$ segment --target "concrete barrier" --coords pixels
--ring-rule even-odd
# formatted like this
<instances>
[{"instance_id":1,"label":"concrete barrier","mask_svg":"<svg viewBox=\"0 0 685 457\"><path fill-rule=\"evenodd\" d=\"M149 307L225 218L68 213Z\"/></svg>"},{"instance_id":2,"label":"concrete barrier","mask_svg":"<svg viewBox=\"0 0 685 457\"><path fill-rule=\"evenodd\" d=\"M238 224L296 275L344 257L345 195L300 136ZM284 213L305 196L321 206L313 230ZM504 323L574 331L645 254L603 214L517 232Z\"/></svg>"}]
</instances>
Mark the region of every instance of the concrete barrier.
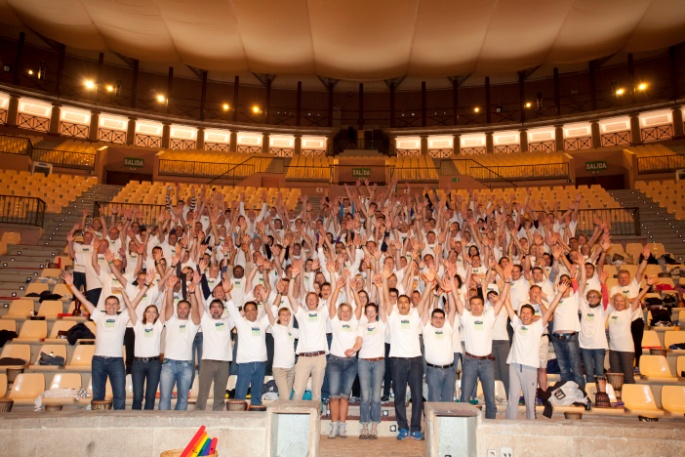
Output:
<instances>
[{"instance_id":1,"label":"concrete barrier","mask_svg":"<svg viewBox=\"0 0 685 457\"><path fill-rule=\"evenodd\" d=\"M291 401L279 400L270 404L267 410L267 421L268 425L267 436L267 448L269 457L319 457L320 421L320 403L315 401Z\"/></svg>"},{"instance_id":2,"label":"concrete barrier","mask_svg":"<svg viewBox=\"0 0 685 457\"><path fill-rule=\"evenodd\" d=\"M476 430L480 421L480 409L468 403L426 402L424 404L426 439L426 446L425 457L447 456L456 457L470 457L476 455L477 444L476 439Z\"/></svg>"}]
</instances>

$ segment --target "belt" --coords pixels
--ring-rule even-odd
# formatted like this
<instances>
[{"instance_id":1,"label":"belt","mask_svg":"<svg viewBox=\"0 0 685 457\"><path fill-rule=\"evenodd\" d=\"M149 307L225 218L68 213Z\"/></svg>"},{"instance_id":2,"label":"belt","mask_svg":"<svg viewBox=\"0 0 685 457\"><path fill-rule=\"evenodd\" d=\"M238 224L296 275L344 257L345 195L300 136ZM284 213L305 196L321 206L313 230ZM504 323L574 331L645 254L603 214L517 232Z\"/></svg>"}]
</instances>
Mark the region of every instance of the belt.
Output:
<instances>
[{"instance_id":1,"label":"belt","mask_svg":"<svg viewBox=\"0 0 685 457\"><path fill-rule=\"evenodd\" d=\"M159 361L159 356L156 356L152 357L134 357L134 361L141 362Z\"/></svg>"},{"instance_id":2,"label":"belt","mask_svg":"<svg viewBox=\"0 0 685 457\"><path fill-rule=\"evenodd\" d=\"M360 358L360 360L364 360L369 362L373 362L382 361L386 358L384 357L377 357L375 358Z\"/></svg>"},{"instance_id":3,"label":"belt","mask_svg":"<svg viewBox=\"0 0 685 457\"><path fill-rule=\"evenodd\" d=\"M105 356L101 356L96 355L92 356L95 358L96 357L102 359L122 359L123 361L123 357L119 357Z\"/></svg>"},{"instance_id":4,"label":"belt","mask_svg":"<svg viewBox=\"0 0 685 457\"><path fill-rule=\"evenodd\" d=\"M495 359L495 357L490 354L489 354L485 356L478 356L468 353L470 352L465 352L465 355L471 358L479 360L490 360L494 361Z\"/></svg>"},{"instance_id":5,"label":"belt","mask_svg":"<svg viewBox=\"0 0 685 457\"><path fill-rule=\"evenodd\" d=\"M577 332L561 333L554 332L552 335L554 337L561 340L569 339L577 334Z\"/></svg>"},{"instance_id":6,"label":"belt","mask_svg":"<svg viewBox=\"0 0 685 457\"><path fill-rule=\"evenodd\" d=\"M298 354L298 356L303 357L314 357L322 355L325 355L325 351L317 351L315 352L307 352Z\"/></svg>"},{"instance_id":7,"label":"belt","mask_svg":"<svg viewBox=\"0 0 685 457\"><path fill-rule=\"evenodd\" d=\"M454 363L453 363L446 365L436 365L428 363L425 364L429 367L440 369L445 369L454 366Z\"/></svg>"}]
</instances>

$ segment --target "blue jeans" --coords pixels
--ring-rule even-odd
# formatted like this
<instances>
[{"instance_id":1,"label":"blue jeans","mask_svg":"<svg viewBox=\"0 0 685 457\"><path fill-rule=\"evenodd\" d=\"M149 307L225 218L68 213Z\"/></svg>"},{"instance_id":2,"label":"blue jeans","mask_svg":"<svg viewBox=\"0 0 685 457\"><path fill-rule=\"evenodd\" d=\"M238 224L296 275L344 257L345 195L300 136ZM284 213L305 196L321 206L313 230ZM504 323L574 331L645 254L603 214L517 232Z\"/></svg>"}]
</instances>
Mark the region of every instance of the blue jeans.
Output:
<instances>
[{"instance_id":1,"label":"blue jeans","mask_svg":"<svg viewBox=\"0 0 685 457\"><path fill-rule=\"evenodd\" d=\"M203 333L198 331L195 336L193 342L192 348L193 360L193 368L191 380L191 387L193 383L196 373L195 368L197 368L197 373L199 373L202 356L203 346Z\"/></svg>"},{"instance_id":2,"label":"blue jeans","mask_svg":"<svg viewBox=\"0 0 685 457\"><path fill-rule=\"evenodd\" d=\"M330 397L330 392L328 374L328 370L325 371L321 392L321 398L323 402L327 402ZM332 333L326 333L327 342L327 346L329 351L332 343ZM327 364L329 359L330 355L331 354L326 354Z\"/></svg>"},{"instance_id":3,"label":"blue jeans","mask_svg":"<svg viewBox=\"0 0 685 457\"><path fill-rule=\"evenodd\" d=\"M326 372L329 384L329 398L349 398L350 393L357 373L357 361L356 357L343 358L332 355L330 355L327 363Z\"/></svg>"},{"instance_id":4,"label":"blue jeans","mask_svg":"<svg viewBox=\"0 0 685 457\"><path fill-rule=\"evenodd\" d=\"M153 358L153 360L145 361L134 360L132 366L133 402L132 409L139 411L142 407L143 393L145 400L145 410L154 410L156 392L160 382L161 364L159 358Z\"/></svg>"},{"instance_id":5,"label":"blue jeans","mask_svg":"<svg viewBox=\"0 0 685 457\"><path fill-rule=\"evenodd\" d=\"M381 384L383 380L385 372L385 360L381 360L373 362L359 358L358 363L358 372L361 390L360 421L363 424L368 424L369 422L380 423L381 419Z\"/></svg>"},{"instance_id":6,"label":"blue jeans","mask_svg":"<svg viewBox=\"0 0 685 457\"><path fill-rule=\"evenodd\" d=\"M251 405L262 405L261 401L265 372L266 362L250 362L238 364L238 372L235 389L235 399L245 399L248 391L248 387L251 387Z\"/></svg>"},{"instance_id":7,"label":"blue jeans","mask_svg":"<svg viewBox=\"0 0 685 457\"><path fill-rule=\"evenodd\" d=\"M423 377L423 359L420 357L407 358L393 357L392 363L393 371L393 387L395 392L394 403L396 416L399 430L409 430L409 425L407 419L405 402L407 385L408 383L411 392L412 410L411 427L410 432L420 432L423 407L422 389Z\"/></svg>"},{"instance_id":8,"label":"blue jeans","mask_svg":"<svg viewBox=\"0 0 685 457\"><path fill-rule=\"evenodd\" d=\"M122 357L111 357L93 356L92 363L92 378L93 400L105 400L107 376L109 377L112 388L113 396L113 409L120 410L125 409L125 400L126 394L125 389L126 379L124 363Z\"/></svg>"},{"instance_id":9,"label":"blue jeans","mask_svg":"<svg viewBox=\"0 0 685 457\"><path fill-rule=\"evenodd\" d=\"M485 417L488 419L495 419L496 415L494 367L494 360L483 359L483 360L464 355L463 364L463 370L461 388L461 402L468 402L471 394L475 389L478 379L480 379L486 404L486 413Z\"/></svg>"},{"instance_id":10,"label":"blue jeans","mask_svg":"<svg viewBox=\"0 0 685 457\"><path fill-rule=\"evenodd\" d=\"M561 381L574 381L583 391L585 388L585 380L582 374L580 349L578 339L578 332L563 339L558 337L556 333L552 333L551 337L560 370Z\"/></svg>"},{"instance_id":11,"label":"blue jeans","mask_svg":"<svg viewBox=\"0 0 685 457\"><path fill-rule=\"evenodd\" d=\"M428 390L428 402L453 402L456 382L456 371L454 367L442 368L427 366L426 379Z\"/></svg>"},{"instance_id":12,"label":"blue jeans","mask_svg":"<svg viewBox=\"0 0 685 457\"><path fill-rule=\"evenodd\" d=\"M580 348L581 353L585 369L587 383L591 383L595 382L595 376L601 377L604 373L604 369L605 349L586 349Z\"/></svg>"},{"instance_id":13,"label":"blue jeans","mask_svg":"<svg viewBox=\"0 0 685 457\"><path fill-rule=\"evenodd\" d=\"M169 359L165 359L162 365L160 380L160 397L159 410L170 410L171 399L174 386L177 385L177 401L175 406L175 410L187 410L188 394L189 390L192 384L192 378L194 369L192 360L185 361Z\"/></svg>"}]
</instances>

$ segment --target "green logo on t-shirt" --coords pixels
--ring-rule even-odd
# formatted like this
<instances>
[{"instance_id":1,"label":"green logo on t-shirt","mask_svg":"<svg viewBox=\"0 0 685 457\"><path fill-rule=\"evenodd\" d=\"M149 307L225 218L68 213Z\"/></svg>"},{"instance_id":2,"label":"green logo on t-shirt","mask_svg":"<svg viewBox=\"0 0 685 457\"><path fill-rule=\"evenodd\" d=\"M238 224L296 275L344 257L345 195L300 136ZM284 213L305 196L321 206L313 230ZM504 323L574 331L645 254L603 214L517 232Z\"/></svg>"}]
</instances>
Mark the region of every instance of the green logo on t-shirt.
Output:
<instances>
[{"instance_id":1,"label":"green logo on t-shirt","mask_svg":"<svg viewBox=\"0 0 685 457\"><path fill-rule=\"evenodd\" d=\"M410 321L408 320L402 320L400 321L401 325L401 329L406 330L408 330L410 327Z\"/></svg>"}]
</instances>

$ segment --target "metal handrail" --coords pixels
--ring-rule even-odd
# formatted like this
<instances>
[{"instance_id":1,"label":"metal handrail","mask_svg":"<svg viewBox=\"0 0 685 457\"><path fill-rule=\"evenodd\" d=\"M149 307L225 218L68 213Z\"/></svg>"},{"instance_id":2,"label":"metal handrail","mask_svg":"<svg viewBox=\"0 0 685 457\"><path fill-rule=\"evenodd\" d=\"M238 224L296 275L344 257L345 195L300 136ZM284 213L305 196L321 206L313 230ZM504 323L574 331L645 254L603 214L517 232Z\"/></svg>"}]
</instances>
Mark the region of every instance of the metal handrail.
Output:
<instances>
[{"instance_id":1,"label":"metal handrail","mask_svg":"<svg viewBox=\"0 0 685 457\"><path fill-rule=\"evenodd\" d=\"M31 197L10 195L0 195L0 223L18 224L25 225L31 225L39 227L43 227L44 220L47 207L46 202L39 198L35 197Z\"/></svg>"},{"instance_id":2,"label":"metal handrail","mask_svg":"<svg viewBox=\"0 0 685 457\"><path fill-rule=\"evenodd\" d=\"M520 181L542 180L547 179L569 178L569 164L566 162L557 162L555 163L527 164L523 165L497 165L489 167L471 167L472 172L471 176L480 181L501 181L499 179L486 176L478 177L473 174L474 169L481 169L486 170L511 183L515 180ZM497 173L494 169L502 171L514 169L521 169L521 172L509 178L503 178L502 174ZM545 169L546 166L549 173L540 173L541 169ZM532 172L526 173L527 169Z\"/></svg>"},{"instance_id":3,"label":"metal handrail","mask_svg":"<svg viewBox=\"0 0 685 457\"><path fill-rule=\"evenodd\" d=\"M247 162L256 159L264 159L269 157L251 156L243 161L237 164L230 164L235 166L229 168L225 172L209 181L207 184L210 185L216 181L223 178L224 175L228 174L233 170L237 169L237 167L245 165L254 167L254 165L247 164ZM249 176L254 173L254 168L253 171ZM259 170L260 172L264 170Z\"/></svg>"},{"instance_id":4,"label":"metal handrail","mask_svg":"<svg viewBox=\"0 0 685 457\"><path fill-rule=\"evenodd\" d=\"M159 159L159 170L158 174L161 176L177 176L203 178L212 178L208 184L212 183L219 179L230 179L234 181L239 178L244 178L255 174L255 166L244 162L239 164L208 162L185 161L165 159ZM175 167L171 164L178 164L182 166L181 168Z\"/></svg>"},{"instance_id":5,"label":"metal handrail","mask_svg":"<svg viewBox=\"0 0 685 457\"><path fill-rule=\"evenodd\" d=\"M95 168L95 160L96 154L92 153L71 151L62 150L58 149L42 148L33 147L31 156L33 161L47 162L59 167L75 169L92 170Z\"/></svg>"},{"instance_id":6,"label":"metal handrail","mask_svg":"<svg viewBox=\"0 0 685 457\"><path fill-rule=\"evenodd\" d=\"M638 174L657 173L674 171L680 169L685 168L685 154L675 154L668 154L657 156L637 156ZM666 166L662 165L665 160Z\"/></svg>"}]
</instances>

